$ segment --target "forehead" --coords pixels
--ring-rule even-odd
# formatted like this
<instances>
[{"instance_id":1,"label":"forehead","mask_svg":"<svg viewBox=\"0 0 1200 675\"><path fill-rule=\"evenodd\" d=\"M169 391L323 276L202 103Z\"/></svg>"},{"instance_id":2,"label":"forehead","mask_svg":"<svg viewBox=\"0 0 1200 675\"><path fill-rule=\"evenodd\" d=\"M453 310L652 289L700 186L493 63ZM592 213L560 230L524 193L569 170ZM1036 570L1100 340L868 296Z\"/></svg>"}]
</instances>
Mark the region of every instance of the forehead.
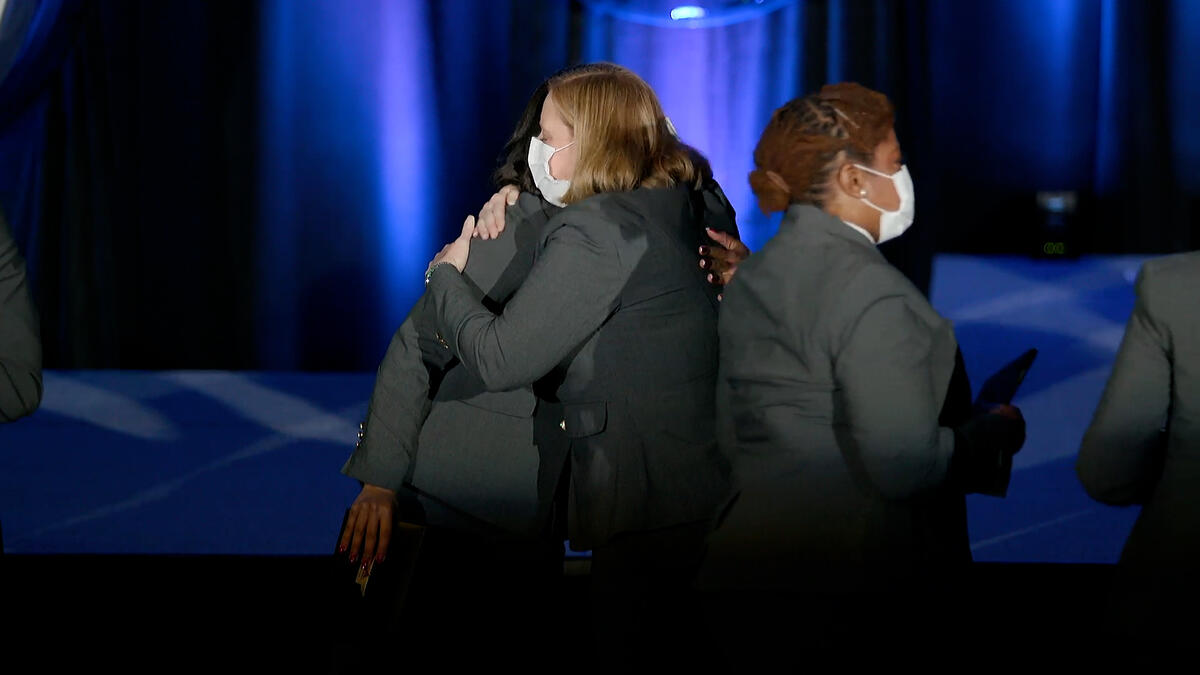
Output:
<instances>
[{"instance_id":1,"label":"forehead","mask_svg":"<svg viewBox=\"0 0 1200 675\"><path fill-rule=\"evenodd\" d=\"M540 124L544 127L558 123L562 123L561 114L552 96L548 94L544 101L541 111L540 118Z\"/></svg>"}]
</instances>

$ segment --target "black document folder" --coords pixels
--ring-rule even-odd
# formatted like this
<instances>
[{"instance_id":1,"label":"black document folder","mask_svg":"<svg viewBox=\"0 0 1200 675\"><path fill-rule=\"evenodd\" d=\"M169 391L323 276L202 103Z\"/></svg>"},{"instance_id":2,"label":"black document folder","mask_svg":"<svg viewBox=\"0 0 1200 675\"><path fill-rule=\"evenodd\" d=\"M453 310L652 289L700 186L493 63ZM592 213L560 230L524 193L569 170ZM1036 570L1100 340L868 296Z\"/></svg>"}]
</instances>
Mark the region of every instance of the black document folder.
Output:
<instances>
[{"instance_id":1,"label":"black document folder","mask_svg":"<svg viewBox=\"0 0 1200 675\"><path fill-rule=\"evenodd\" d=\"M1037 349L1030 349L1003 367L986 380L980 391L976 401L976 406L983 407L1011 403L1036 357L1038 353Z\"/></svg>"},{"instance_id":2,"label":"black document folder","mask_svg":"<svg viewBox=\"0 0 1200 675\"><path fill-rule=\"evenodd\" d=\"M1011 403L1015 396L1038 353L1036 349L1030 349L1003 367L986 380L975 402L976 409L980 412L985 412L993 406ZM1012 464L1012 456L1002 456L996 469L995 478L991 486L981 493L1002 498L1006 495L1011 476Z\"/></svg>"}]
</instances>

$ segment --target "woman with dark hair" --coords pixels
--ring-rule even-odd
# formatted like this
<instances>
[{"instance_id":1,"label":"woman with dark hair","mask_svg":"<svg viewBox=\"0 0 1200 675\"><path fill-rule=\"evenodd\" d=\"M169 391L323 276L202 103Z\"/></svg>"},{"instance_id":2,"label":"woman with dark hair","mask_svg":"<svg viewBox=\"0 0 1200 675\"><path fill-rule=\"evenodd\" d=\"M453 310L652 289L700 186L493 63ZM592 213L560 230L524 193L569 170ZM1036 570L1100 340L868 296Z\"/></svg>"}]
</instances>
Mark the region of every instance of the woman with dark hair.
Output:
<instances>
[{"instance_id":1,"label":"woman with dark hair","mask_svg":"<svg viewBox=\"0 0 1200 675\"><path fill-rule=\"evenodd\" d=\"M547 201L567 205L539 232L536 259L525 281L499 315L489 310L460 273L469 261L474 221L468 216L461 236L431 261L427 277L439 335L457 358L495 392L540 379L554 383L547 393L563 403L562 427L570 441L568 536L572 549L592 551L592 618L597 640L595 658L607 665L667 665L700 655L699 631L688 590L715 507L727 489L724 461L717 455L712 422L716 356L716 295L694 267L694 252L705 234L691 197L705 177L689 151L673 136L652 88L630 71L614 68L552 77L541 114L538 135L530 139L528 162L538 190Z\"/></svg>"},{"instance_id":2,"label":"woman with dark hair","mask_svg":"<svg viewBox=\"0 0 1200 675\"><path fill-rule=\"evenodd\" d=\"M782 631L803 636L805 646L880 639L903 635L906 629L935 632L919 618L935 587L970 561L964 494L993 485L1005 459L1020 450L1025 425L1017 408L1001 406L973 413L963 372L952 325L937 314L920 292L876 250L877 244L902 235L914 218L914 192L893 126L893 108L885 96L855 84L836 84L776 109L756 148L751 184L763 212L786 212L776 235L743 265L725 294L720 320L721 362L718 383L718 430L722 451L732 464L733 493L708 540L708 552L698 581L702 589L725 592L731 604L718 612L737 657L787 658L790 652L773 650Z\"/></svg>"}]
</instances>

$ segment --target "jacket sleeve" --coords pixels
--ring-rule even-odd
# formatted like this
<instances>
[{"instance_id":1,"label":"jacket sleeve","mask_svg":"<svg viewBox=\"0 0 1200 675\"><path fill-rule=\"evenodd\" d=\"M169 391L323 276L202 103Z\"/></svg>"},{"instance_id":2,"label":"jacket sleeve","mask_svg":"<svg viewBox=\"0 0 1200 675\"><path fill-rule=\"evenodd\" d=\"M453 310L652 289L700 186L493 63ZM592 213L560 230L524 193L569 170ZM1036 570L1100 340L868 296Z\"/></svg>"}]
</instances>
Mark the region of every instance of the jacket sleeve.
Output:
<instances>
[{"instance_id":1,"label":"jacket sleeve","mask_svg":"<svg viewBox=\"0 0 1200 675\"><path fill-rule=\"evenodd\" d=\"M887 296L872 301L852 325L834 364L836 385L842 390L849 436L842 445L848 463L875 486L885 498L906 499L945 482L954 444L954 430L938 426L940 401L936 401L931 374L931 336L928 328L900 296Z\"/></svg>"},{"instance_id":2,"label":"jacket sleeve","mask_svg":"<svg viewBox=\"0 0 1200 675\"><path fill-rule=\"evenodd\" d=\"M414 461L421 429L431 409L432 392L445 371L456 366L453 356L441 342L436 330L428 291L416 304L394 335L378 371L358 445L342 469L343 473L366 483L396 490L404 484ZM493 286L516 254L513 234L518 227L529 226L522 222L532 211L531 203L522 202L509 207L507 215L511 225L501 238L473 244L471 262L462 281L476 298L484 295L473 282L478 281L488 287Z\"/></svg>"},{"instance_id":3,"label":"jacket sleeve","mask_svg":"<svg viewBox=\"0 0 1200 675\"><path fill-rule=\"evenodd\" d=\"M418 339L416 325L419 314L424 311L425 303L420 300L395 333L378 371L358 444L341 472L365 483L395 490L403 486L414 457L421 427L430 411L430 369L426 365Z\"/></svg>"},{"instance_id":4,"label":"jacket sleeve","mask_svg":"<svg viewBox=\"0 0 1200 675\"><path fill-rule=\"evenodd\" d=\"M465 279L448 264L435 269L430 284L439 330L461 362L477 374L490 391L502 391L537 381L582 345L616 309L620 291L646 245L644 239L627 240L619 249L614 240L617 226L593 214L577 214L576 220L558 227L550 236L524 283L498 316L487 310L472 292Z\"/></svg>"},{"instance_id":5,"label":"jacket sleeve","mask_svg":"<svg viewBox=\"0 0 1200 675\"><path fill-rule=\"evenodd\" d=\"M30 414L40 405L42 394L42 355L39 322L26 277L26 267L3 217L0 213L0 422L8 422Z\"/></svg>"},{"instance_id":6,"label":"jacket sleeve","mask_svg":"<svg viewBox=\"0 0 1200 675\"><path fill-rule=\"evenodd\" d=\"M1156 318L1150 279L1144 266L1136 283L1137 298L1110 376L1094 416L1084 436L1076 465L1077 476L1090 496L1101 502L1120 505L1138 503L1157 480L1165 447L1165 427L1169 410L1171 378L1169 330Z\"/></svg>"}]
</instances>

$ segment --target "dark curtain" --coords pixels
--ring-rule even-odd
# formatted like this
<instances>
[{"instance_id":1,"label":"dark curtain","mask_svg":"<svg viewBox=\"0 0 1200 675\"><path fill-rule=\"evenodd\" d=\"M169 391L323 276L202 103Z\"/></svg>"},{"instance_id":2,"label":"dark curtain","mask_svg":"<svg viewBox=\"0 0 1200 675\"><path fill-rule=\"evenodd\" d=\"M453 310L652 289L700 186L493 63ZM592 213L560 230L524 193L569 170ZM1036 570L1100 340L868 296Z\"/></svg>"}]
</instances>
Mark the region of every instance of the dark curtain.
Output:
<instances>
[{"instance_id":1,"label":"dark curtain","mask_svg":"<svg viewBox=\"0 0 1200 675\"><path fill-rule=\"evenodd\" d=\"M5 185L5 194L20 194L16 221L24 225L33 286L41 313L45 360L47 367L126 368L252 368L251 269L254 187L257 15L252 5L243 3L99 2L81 3L70 20L71 42L34 104L37 124L25 119L3 130L6 136L41 142L40 153L26 153L21 186Z\"/></svg>"},{"instance_id":2,"label":"dark curtain","mask_svg":"<svg viewBox=\"0 0 1200 675\"><path fill-rule=\"evenodd\" d=\"M1040 190L1072 190L1080 196L1072 251L1162 253L1194 248L1200 240L1196 217L1200 190L1200 62L1190 51L1200 40L1200 4L1183 0L975 0L816 0L764 3L764 12L722 26L646 23L610 10L619 3L456 0L237 1L9 0L33 8L10 72L0 83L0 201L26 254L42 316L47 366L59 368L225 368L366 370L376 366L392 332L420 292L424 264L491 192L487 177L527 97L544 76L573 61L607 59L630 66L653 84L684 138L707 154L736 207L746 240L757 249L778 224L758 213L746 181L754 144L772 109L829 81L854 80L887 93L897 105L897 130L916 184L918 221L906 236L884 246L884 252L922 288L929 289L932 252L1032 253L1044 234L1034 196Z\"/></svg>"}]
</instances>

